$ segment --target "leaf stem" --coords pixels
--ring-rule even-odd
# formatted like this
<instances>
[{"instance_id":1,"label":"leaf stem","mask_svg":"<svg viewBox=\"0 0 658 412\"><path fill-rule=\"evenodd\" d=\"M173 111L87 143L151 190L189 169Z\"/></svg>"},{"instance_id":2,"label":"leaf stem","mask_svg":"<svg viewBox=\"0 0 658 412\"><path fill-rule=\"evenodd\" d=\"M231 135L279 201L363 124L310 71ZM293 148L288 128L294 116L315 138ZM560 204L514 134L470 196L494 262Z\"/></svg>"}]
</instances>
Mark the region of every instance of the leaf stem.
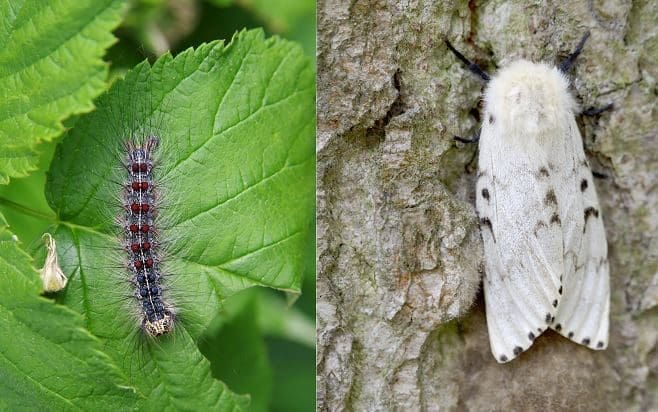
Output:
<instances>
[{"instance_id":1,"label":"leaf stem","mask_svg":"<svg viewBox=\"0 0 658 412\"><path fill-rule=\"evenodd\" d=\"M10 200L2 197L0 197L0 205L4 205L21 213L35 217L45 220L54 222L57 220L57 216L54 214L49 214L38 211L32 209Z\"/></svg>"}]
</instances>

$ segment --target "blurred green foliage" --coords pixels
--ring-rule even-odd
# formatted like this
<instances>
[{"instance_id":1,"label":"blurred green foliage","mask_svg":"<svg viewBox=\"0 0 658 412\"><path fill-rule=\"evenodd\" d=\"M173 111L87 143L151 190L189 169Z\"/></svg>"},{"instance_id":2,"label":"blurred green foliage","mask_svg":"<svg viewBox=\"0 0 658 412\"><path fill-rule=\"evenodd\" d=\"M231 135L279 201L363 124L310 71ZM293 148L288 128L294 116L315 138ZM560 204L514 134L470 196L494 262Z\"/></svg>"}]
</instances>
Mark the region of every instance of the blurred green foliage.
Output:
<instances>
[{"instance_id":1,"label":"blurred green foliage","mask_svg":"<svg viewBox=\"0 0 658 412\"><path fill-rule=\"evenodd\" d=\"M175 54L190 47L217 39L230 39L235 32L245 28L264 28L268 36L277 35L301 44L307 56L315 58L315 2L307 0L163 0L133 0L128 14L122 25L116 33L120 40L108 53L108 58L112 63L112 70L117 73L127 70L146 57L153 59L168 50Z\"/></svg>"}]
</instances>

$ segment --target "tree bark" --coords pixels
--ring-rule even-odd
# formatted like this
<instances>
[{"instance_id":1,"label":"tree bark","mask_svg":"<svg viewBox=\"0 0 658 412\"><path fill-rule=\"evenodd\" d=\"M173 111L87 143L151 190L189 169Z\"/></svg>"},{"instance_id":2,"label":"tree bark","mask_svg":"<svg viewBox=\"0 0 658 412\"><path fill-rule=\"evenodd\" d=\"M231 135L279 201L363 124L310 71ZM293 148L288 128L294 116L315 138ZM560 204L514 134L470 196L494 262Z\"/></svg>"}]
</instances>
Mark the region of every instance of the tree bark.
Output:
<instances>
[{"instance_id":1,"label":"tree bark","mask_svg":"<svg viewBox=\"0 0 658 412\"><path fill-rule=\"evenodd\" d=\"M318 306L317 390L318 410L621 410L642 411L658 409L658 194L658 123L655 106L658 69L657 9L651 0L627 2L601 1L554 2L502 1L479 2L322 0L318 4ZM507 365L497 364L489 350L481 285L483 251L473 205L476 147L454 143L453 135L470 136L478 130L477 105L483 85L444 47L444 37L491 72L518 57L554 63L570 52L587 29L592 34L575 66L575 91L585 108L614 102L615 110L600 117L581 121L585 148L593 169L608 176L595 182L607 231L611 277L611 313L610 342L607 351L591 351L548 330L529 350Z\"/></svg>"}]
</instances>

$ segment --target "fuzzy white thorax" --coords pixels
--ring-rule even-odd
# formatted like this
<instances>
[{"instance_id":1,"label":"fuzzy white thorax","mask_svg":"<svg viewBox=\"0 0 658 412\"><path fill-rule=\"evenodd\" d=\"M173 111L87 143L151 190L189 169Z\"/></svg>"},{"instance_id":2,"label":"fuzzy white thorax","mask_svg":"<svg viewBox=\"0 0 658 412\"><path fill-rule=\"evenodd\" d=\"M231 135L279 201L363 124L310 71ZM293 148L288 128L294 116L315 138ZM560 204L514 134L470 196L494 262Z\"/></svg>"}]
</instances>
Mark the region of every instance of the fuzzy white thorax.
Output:
<instances>
[{"instance_id":1,"label":"fuzzy white thorax","mask_svg":"<svg viewBox=\"0 0 658 412\"><path fill-rule=\"evenodd\" d=\"M501 138L535 138L564 136L555 130L556 125L568 125L567 119L572 119L577 110L577 105L569 90L569 80L558 68L549 66L543 63L535 63L524 60L519 60L500 70L490 81L484 95L486 117L483 122L494 123L494 127L504 132ZM510 141L506 143L514 144L523 143Z\"/></svg>"}]
</instances>

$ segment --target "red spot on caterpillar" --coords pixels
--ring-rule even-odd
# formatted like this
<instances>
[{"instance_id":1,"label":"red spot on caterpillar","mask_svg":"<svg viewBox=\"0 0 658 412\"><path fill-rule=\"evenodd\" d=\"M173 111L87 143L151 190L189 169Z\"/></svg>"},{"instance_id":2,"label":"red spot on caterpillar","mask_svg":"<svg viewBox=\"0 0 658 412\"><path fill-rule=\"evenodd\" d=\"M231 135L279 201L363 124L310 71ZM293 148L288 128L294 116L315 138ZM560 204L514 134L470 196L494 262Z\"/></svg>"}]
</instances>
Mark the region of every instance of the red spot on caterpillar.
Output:
<instances>
[{"instance_id":1,"label":"red spot on caterpillar","mask_svg":"<svg viewBox=\"0 0 658 412\"><path fill-rule=\"evenodd\" d=\"M144 233L148 233L150 229L149 225L147 224L145 224L141 226L141 231Z\"/></svg>"},{"instance_id":2,"label":"red spot on caterpillar","mask_svg":"<svg viewBox=\"0 0 658 412\"><path fill-rule=\"evenodd\" d=\"M141 261L137 260L139 261L134 261L134 263L133 263L135 268L137 269L141 269L143 265Z\"/></svg>"},{"instance_id":3,"label":"red spot on caterpillar","mask_svg":"<svg viewBox=\"0 0 658 412\"><path fill-rule=\"evenodd\" d=\"M140 164L139 165L139 170L142 172L146 172L148 168L147 165L148 164L142 163Z\"/></svg>"},{"instance_id":4,"label":"red spot on caterpillar","mask_svg":"<svg viewBox=\"0 0 658 412\"><path fill-rule=\"evenodd\" d=\"M142 249L145 251L147 251L151 248L151 244L148 242L144 242L142 245Z\"/></svg>"},{"instance_id":5,"label":"red spot on caterpillar","mask_svg":"<svg viewBox=\"0 0 658 412\"><path fill-rule=\"evenodd\" d=\"M130 207L131 211L136 213L140 211L140 205L136 203L132 203Z\"/></svg>"},{"instance_id":6,"label":"red spot on caterpillar","mask_svg":"<svg viewBox=\"0 0 658 412\"><path fill-rule=\"evenodd\" d=\"M144 213L148 212L149 208L149 205L147 204L141 204L141 211Z\"/></svg>"},{"instance_id":7,"label":"red spot on caterpillar","mask_svg":"<svg viewBox=\"0 0 658 412\"><path fill-rule=\"evenodd\" d=\"M131 188L136 191L145 191L147 190L149 186L148 182L140 182L136 181L131 183Z\"/></svg>"},{"instance_id":8,"label":"red spot on caterpillar","mask_svg":"<svg viewBox=\"0 0 658 412\"><path fill-rule=\"evenodd\" d=\"M134 252L138 252L140 249L140 245L135 243L131 245L131 250Z\"/></svg>"},{"instance_id":9,"label":"red spot on caterpillar","mask_svg":"<svg viewBox=\"0 0 658 412\"><path fill-rule=\"evenodd\" d=\"M151 258L147 258L145 262L145 264L147 268L151 268L153 265L153 259Z\"/></svg>"},{"instance_id":10,"label":"red spot on caterpillar","mask_svg":"<svg viewBox=\"0 0 658 412\"><path fill-rule=\"evenodd\" d=\"M130 232L135 233L138 231L138 226L135 224L131 224L129 227Z\"/></svg>"},{"instance_id":11,"label":"red spot on caterpillar","mask_svg":"<svg viewBox=\"0 0 658 412\"><path fill-rule=\"evenodd\" d=\"M133 172L138 173L140 169L140 165L137 163L133 163L131 167Z\"/></svg>"}]
</instances>

